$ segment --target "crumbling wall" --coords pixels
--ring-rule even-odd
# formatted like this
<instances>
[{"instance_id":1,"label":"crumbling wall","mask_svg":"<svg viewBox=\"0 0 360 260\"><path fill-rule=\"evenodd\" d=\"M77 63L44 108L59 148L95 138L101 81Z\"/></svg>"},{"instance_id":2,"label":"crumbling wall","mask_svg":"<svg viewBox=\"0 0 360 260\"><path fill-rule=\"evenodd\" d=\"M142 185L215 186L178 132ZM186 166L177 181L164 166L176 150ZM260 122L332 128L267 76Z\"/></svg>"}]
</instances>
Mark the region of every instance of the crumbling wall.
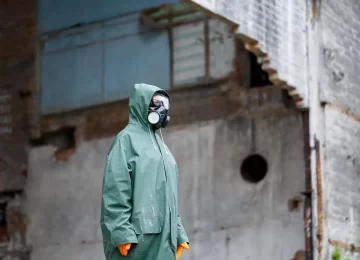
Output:
<instances>
[{"instance_id":1,"label":"crumbling wall","mask_svg":"<svg viewBox=\"0 0 360 260\"><path fill-rule=\"evenodd\" d=\"M235 30L237 36L242 38L247 49L258 56L258 61L262 66L263 70L267 71L272 82L279 87L286 89L296 102L299 107L308 107L307 69L306 22L307 15L306 13L307 5L317 1L308 1L298 0L294 1L282 0L275 1L271 0L256 1L250 0L234 1L236 0L183 0L190 3L210 16L223 20L234 25Z\"/></svg>"},{"instance_id":2,"label":"crumbling wall","mask_svg":"<svg viewBox=\"0 0 360 260\"><path fill-rule=\"evenodd\" d=\"M8 196L7 198L2 194L1 200L6 203L6 210L5 214L6 222L6 233L7 239L0 243L0 259L7 260L28 260L31 249L30 247L26 246L25 236L26 234L26 225L27 221L26 219L25 200L24 196L20 195Z\"/></svg>"},{"instance_id":3,"label":"crumbling wall","mask_svg":"<svg viewBox=\"0 0 360 260\"><path fill-rule=\"evenodd\" d=\"M233 99L238 99L238 112L222 119L210 120L188 124L177 124L163 130L164 139L177 160L180 170L179 196L180 212L185 227L191 240L191 251L184 251L183 259L253 259L268 260L270 255L274 259L289 260L298 252L304 250L304 232L303 215L304 199L301 193L305 188L305 162L303 154L303 122L300 114L284 107L280 90L269 87L231 95ZM101 187L105 155L113 138L100 138L78 144L74 153L62 162L57 162L53 157L56 147L49 145L34 146L30 151L28 184L26 189L27 199L27 211L29 222L27 240L33 248L32 259L36 260L49 259L59 260L68 259L103 259L102 239L99 225L100 219ZM243 160L256 152L265 158L267 164L264 178L258 182L248 179L254 166L242 167Z\"/></svg>"},{"instance_id":4,"label":"crumbling wall","mask_svg":"<svg viewBox=\"0 0 360 260\"><path fill-rule=\"evenodd\" d=\"M298 250L304 250L303 208L304 202L301 193L304 189L305 183L303 148L302 120L298 114L281 117L270 117L255 119L238 118L231 120L221 120L200 128L194 126L165 138L171 146L180 167L180 211L191 240L191 251L187 252L184 259L223 259L227 260L236 259L276 259L287 260L292 258ZM258 153L264 157L268 164L268 171L263 180L256 183L247 181L241 176L240 171L242 164L247 156ZM175 141L181 136L182 141Z\"/></svg>"}]
</instances>

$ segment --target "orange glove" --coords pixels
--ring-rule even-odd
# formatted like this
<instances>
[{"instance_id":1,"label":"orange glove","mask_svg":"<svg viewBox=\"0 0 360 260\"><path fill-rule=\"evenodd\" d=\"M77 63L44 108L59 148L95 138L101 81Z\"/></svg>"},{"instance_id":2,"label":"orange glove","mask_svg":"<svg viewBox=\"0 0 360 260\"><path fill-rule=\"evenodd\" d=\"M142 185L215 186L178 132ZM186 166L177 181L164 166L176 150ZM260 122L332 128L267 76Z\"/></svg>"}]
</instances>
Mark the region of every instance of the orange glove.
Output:
<instances>
[{"instance_id":1,"label":"orange glove","mask_svg":"<svg viewBox=\"0 0 360 260\"><path fill-rule=\"evenodd\" d=\"M126 256L127 256L128 252L128 250L130 250L131 245L129 242L128 244L124 244L118 245L118 249L119 249L121 255Z\"/></svg>"},{"instance_id":2,"label":"orange glove","mask_svg":"<svg viewBox=\"0 0 360 260\"><path fill-rule=\"evenodd\" d=\"M177 246L176 256L176 260L178 260L181 254L183 249L189 250L189 246L188 246L187 242L184 242L180 244Z\"/></svg>"}]
</instances>

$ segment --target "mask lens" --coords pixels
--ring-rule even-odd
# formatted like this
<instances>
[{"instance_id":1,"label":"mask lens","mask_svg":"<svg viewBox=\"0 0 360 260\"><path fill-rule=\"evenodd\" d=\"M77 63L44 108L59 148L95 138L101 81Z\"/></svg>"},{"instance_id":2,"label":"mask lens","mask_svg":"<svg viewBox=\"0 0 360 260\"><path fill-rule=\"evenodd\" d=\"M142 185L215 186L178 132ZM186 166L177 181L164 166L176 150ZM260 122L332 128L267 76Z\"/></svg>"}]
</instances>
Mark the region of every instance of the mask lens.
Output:
<instances>
[{"instance_id":1,"label":"mask lens","mask_svg":"<svg viewBox=\"0 0 360 260\"><path fill-rule=\"evenodd\" d=\"M163 104L165 108L165 109L169 110L169 99L165 97L163 99Z\"/></svg>"},{"instance_id":2,"label":"mask lens","mask_svg":"<svg viewBox=\"0 0 360 260\"><path fill-rule=\"evenodd\" d=\"M156 112L152 112L148 114L148 119L149 123L153 124L157 124L158 123L160 119L160 115Z\"/></svg>"},{"instance_id":3,"label":"mask lens","mask_svg":"<svg viewBox=\"0 0 360 260\"><path fill-rule=\"evenodd\" d=\"M152 101L152 105L156 106L157 107L161 106L162 105L162 101L158 99L153 99Z\"/></svg>"},{"instance_id":4,"label":"mask lens","mask_svg":"<svg viewBox=\"0 0 360 260\"><path fill-rule=\"evenodd\" d=\"M164 106L166 110L169 110L169 99L166 97L162 96L158 96L154 98L153 98L151 102L151 105L158 107L162 105Z\"/></svg>"}]
</instances>

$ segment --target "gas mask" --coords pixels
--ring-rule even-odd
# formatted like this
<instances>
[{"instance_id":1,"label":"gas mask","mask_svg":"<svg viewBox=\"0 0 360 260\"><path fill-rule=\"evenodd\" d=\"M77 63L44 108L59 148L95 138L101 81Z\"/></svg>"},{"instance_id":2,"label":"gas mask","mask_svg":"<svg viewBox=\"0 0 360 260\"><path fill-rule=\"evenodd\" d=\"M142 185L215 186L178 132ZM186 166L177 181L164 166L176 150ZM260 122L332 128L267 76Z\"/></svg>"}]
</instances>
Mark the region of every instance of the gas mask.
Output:
<instances>
[{"instance_id":1,"label":"gas mask","mask_svg":"<svg viewBox=\"0 0 360 260\"><path fill-rule=\"evenodd\" d=\"M156 130L160 128L165 128L170 120L170 118L167 114L169 107L169 100L167 97L161 96L161 100L159 99L154 99L154 98L151 100L148 112L148 121L154 130ZM150 107L152 107L155 109L150 109Z\"/></svg>"}]
</instances>

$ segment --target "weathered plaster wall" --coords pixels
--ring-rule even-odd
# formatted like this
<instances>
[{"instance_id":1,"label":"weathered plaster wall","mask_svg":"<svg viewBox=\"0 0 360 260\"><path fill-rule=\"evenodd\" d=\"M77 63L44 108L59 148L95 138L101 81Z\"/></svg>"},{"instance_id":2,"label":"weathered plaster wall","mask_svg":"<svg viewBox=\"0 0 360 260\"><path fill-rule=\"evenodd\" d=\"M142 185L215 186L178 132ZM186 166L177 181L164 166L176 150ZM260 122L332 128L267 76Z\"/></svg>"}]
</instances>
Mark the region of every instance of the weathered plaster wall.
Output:
<instances>
[{"instance_id":1,"label":"weathered plaster wall","mask_svg":"<svg viewBox=\"0 0 360 260\"><path fill-rule=\"evenodd\" d=\"M327 186L325 215L327 220L328 237L331 244L341 246L338 242L356 246L358 251L360 243L360 155L359 147L360 137L360 122L344 114L336 108L328 104L325 108L325 147L324 152L325 160L324 173L326 177L325 184ZM360 254L356 253L350 254L352 259L360 259ZM334 246L330 246L330 253L334 251Z\"/></svg>"},{"instance_id":2,"label":"weathered plaster wall","mask_svg":"<svg viewBox=\"0 0 360 260\"><path fill-rule=\"evenodd\" d=\"M323 1L320 15L322 43L321 46L323 55L321 64L323 68L323 72L321 75L321 101L335 104L360 116L360 107L358 104L360 97L360 90L358 86L360 79L360 63L358 62L360 58L360 52L358 47L360 43L360 2L351 0L338 1L334 0Z\"/></svg>"},{"instance_id":3,"label":"weathered plaster wall","mask_svg":"<svg viewBox=\"0 0 360 260\"><path fill-rule=\"evenodd\" d=\"M359 72L360 68L359 62L360 56L359 48L360 38L360 2L349 0L341 1L329 0L321 2L320 17L319 23L320 29L320 71L319 75L320 97L323 106L318 118L323 124L323 142L320 148L322 152L323 198L324 234L323 238L325 245L322 253L323 259L331 259L331 254L337 245L342 251L343 258L347 253L351 259L360 259L360 210L359 206L360 192L360 155L359 151L360 121L360 110L359 103L360 95L359 88L360 76ZM316 57L308 57L313 59Z\"/></svg>"},{"instance_id":4,"label":"weathered plaster wall","mask_svg":"<svg viewBox=\"0 0 360 260\"><path fill-rule=\"evenodd\" d=\"M264 260L271 259L289 260L297 250L304 249L303 210L303 201L300 192L304 190L305 179L304 170L302 122L300 114L284 116L260 118L252 120L248 118L237 118L230 120L209 121L201 124L194 124L181 128L170 128L165 130L164 138L176 158L180 168L180 213L191 241L191 251L183 253L183 259L249 259ZM74 259L103 259L101 237L99 226L101 191L101 185L105 155L112 139L110 138L91 141L81 144L74 155L70 157L68 162L58 163L52 161L53 148L48 146L31 149L29 163L30 167L27 188L27 213L29 218L27 240L33 247L32 260L51 259L55 260ZM239 172L241 161L252 152L259 152L268 160L269 171L264 180L257 184L251 184L244 181ZM289 212L288 201L299 195L301 200L298 209Z\"/></svg>"},{"instance_id":5,"label":"weathered plaster wall","mask_svg":"<svg viewBox=\"0 0 360 260\"><path fill-rule=\"evenodd\" d=\"M358 86L360 81L359 67L360 53L358 49L360 38L360 2L352 0L338 1L334 0L322 1L260 1L188 0L207 13L240 25L237 32L244 38L248 49L256 53L265 70L271 67L276 70L280 80L277 85L281 86L283 80L295 87L295 91L304 99L303 105L310 108L310 130L312 193L314 249L315 259L330 259L335 246L352 251L351 259L358 259L360 251L360 232L358 232L360 219L358 207L354 202L360 193L358 172L360 168L357 164L360 156L356 145L360 129L360 109L359 102L360 94ZM274 80L274 71L269 70L272 80Z\"/></svg>"}]
</instances>

